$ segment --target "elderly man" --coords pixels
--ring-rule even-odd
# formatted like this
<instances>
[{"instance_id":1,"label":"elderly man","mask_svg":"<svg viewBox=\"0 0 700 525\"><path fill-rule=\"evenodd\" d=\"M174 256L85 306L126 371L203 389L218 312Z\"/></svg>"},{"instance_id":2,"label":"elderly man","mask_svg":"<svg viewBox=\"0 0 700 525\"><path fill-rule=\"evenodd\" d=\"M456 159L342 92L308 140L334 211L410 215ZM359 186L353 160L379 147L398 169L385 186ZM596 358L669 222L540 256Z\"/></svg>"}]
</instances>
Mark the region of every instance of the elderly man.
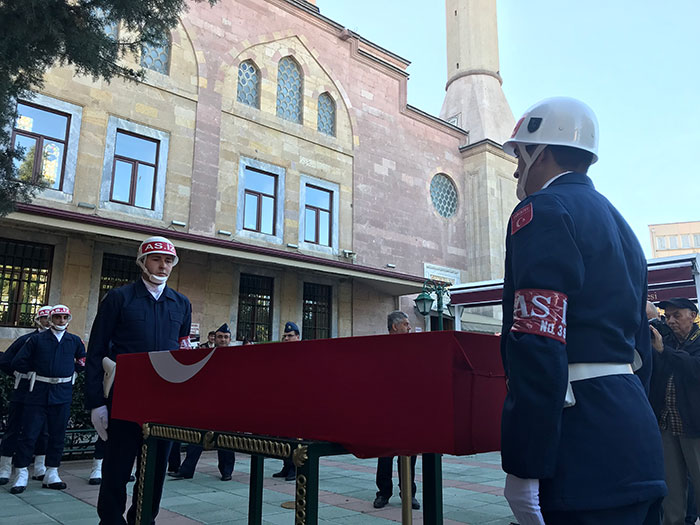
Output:
<instances>
[{"instance_id":1,"label":"elderly man","mask_svg":"<svg viewBox=\"0 0 700 525\"><path fill-rule=\"evenodd\" d=\"M378 458L376 477L376 483L378 490L373 504L374 508L383 508L388 504L393 492L392 472L393 468L393 456ZM389 334L406 334L411 332L411 325L407 315L399 309L388 314L387 319L387 326ZM415 469L417 456L411 456L411 476L412 490L411 494L412 508L416 510L420 509L420 504L416 498ZM401 481L401 463L398 459L399 477L399 485ZM404 490L401 486L399 490Z\"/></svg>"},{"instance_id":2,"label":"elderly man","mask_svg":"<svg viewBox=\"0 0 700 525\"><path fill-rule=\"evenodd\" d=\"M658 303L665 312L666 322L672 333L663 336L651 326L654 361L650 398L661 429L668 495L664 501L664 525L681 525L685 523L686 510L687 480L689 475L695 488L696 501L700 501L700 415L698 409L700 405L700 330L695 321L698 313L697 305L685 298L674 298Z\"/></svg>"}]
</instances>

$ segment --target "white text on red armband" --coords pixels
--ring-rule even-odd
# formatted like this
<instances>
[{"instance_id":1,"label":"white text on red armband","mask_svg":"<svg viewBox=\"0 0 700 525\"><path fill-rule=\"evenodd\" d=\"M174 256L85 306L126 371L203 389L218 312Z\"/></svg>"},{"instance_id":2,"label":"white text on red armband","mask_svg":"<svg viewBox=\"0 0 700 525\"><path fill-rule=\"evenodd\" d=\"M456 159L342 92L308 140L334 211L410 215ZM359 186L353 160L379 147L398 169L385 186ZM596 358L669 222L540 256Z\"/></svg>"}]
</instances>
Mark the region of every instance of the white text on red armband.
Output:
<instances>
[{"instance_id":1,"label":"white text on red armband","mask_svg":"<svg viewBox=\"0 0 700 525\"><path fill-rule=\"evenodd\" d=\"M522 289L515 292L512 331L544 336L566 343L566 318L568 297L563 293L551 290L533 289Z\"/></svg>"},{"instance_id":2,"label":"white text on red armband","mask_svg":"<svg viewBox=\"0 0 700 525\"><path fill-rule=\"evenodd\" d=\"M191 349L192 347L190 343L189 337L180 337L178 341L179 341L179 349Z\"/></svg>"}]
</instances>

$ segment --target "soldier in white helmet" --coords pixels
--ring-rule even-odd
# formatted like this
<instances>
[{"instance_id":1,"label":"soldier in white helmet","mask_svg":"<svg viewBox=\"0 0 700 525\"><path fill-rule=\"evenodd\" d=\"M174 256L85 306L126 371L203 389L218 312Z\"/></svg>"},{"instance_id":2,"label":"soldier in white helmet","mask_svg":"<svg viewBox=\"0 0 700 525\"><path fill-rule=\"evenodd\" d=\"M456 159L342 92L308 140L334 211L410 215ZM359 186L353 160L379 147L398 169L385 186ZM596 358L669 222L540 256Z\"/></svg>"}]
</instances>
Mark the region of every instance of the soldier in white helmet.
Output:
<instances>
[{"instance_id":1,"label":"soldier in white helmet","mask_svg":"<svg viewBox=\"0 0 700 525\"><path fill-rule=\"evenodd\" d=\"M48 317L52 306L43 306L36 311L35 319L36 329L17 338L0 356L0 369L14 378L15 384L10 403L7 423L5 433L0 444L0 485L8 484L12 471L12 458L16 452L17 440L21 430L22 413L29 383L26 374L22 374L12 369L11 363L17 353L24 345L29 338L50 328ZM45 457L48 435L45 428L36 441L33 479L42 480L45 473Z\"/></svg>"},{"instance_id":2,"label":"soldier in white helmet","mask_svg":"<svg viewBox=\"0 0 700 525\"><path fill-rule=\"evenodd\" d=\"M102 479L97 507L101 525L135 523L135 505L130 506L126 522L123 517L127 498L126 488L135 460L139 457L143 442L142 431L138 424L111 418L112 391L105 392L103 385L103 363L115 362L118 355L127 353L165 351L188 348L191 319L191 305L189 299L166 285L172 269L179 262L175 247L167 238L157 236L144 240L138 249L136 263L142 270L141 277L133 283L111 290L102 301L93 324L89 341L85 388L86 408L90 410L92 422L100 437L106 441L106 450L102 466ZM154 517L158 512L171 442L158 442L156 453L156 475L152 504ZM134 495L139 490L135 486Z\"/></svg>"},{"instance_id":3,"label":"soldier in white helmet","mask_svg":"<svg viewBox=\"0 0 700 525\"><path fill-rule=\"evenodd\" d=\"M17 474L11 491L14 495L22 492L27 488L28 468L37 439L46 424L49 437L46 453L46 471L42 483L42 487L61 490L67 486L57 474L65 443L65 433L69 418L75 373L84 369L86 353L82 340L77 336L66 331L72 317L69 308L64 305L52 306L49 316L50 329L30 337L14 358L11 365L19 373L28 374L29 387L25 398L22 419L22 430L17 444L16 461Z\"/></svg>"},{"instance_id":4,"label":"soldier in white helmet","mask_svg":"<svg viewBox=\"0 0 700 525\"><path fill-rule=\"evenodd\" d=\"M618 211L596 190L586 171L598 158L598 122L591 108L577 100L562 97L543 100L529 109L517 124L503 150L517 157L518 196L521 201L511 215L506 240L501 351L509 387L502 414L502 465L507 475L504 493L520 525L563 524L638 525L666 493L660 435L646 395L650 375L651 349L646 313L647 285L646 259L635 235ZM644 366L633 375L636 349Z\"/></svg>"}]
</instances>

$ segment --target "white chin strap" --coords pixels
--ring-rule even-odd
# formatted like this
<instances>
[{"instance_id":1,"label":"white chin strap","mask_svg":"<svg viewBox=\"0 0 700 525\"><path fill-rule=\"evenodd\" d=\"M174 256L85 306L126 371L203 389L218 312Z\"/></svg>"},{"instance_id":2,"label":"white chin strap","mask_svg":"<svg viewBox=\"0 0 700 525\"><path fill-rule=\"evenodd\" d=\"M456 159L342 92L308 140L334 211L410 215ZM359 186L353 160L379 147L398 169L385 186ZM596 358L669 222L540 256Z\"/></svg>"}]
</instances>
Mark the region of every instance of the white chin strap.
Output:
<instances>
[{"instance_id":1,"label":"white chin strap","mask_svg":"<svg viewBox=\"0 0 700 525\"><path fill-rule=\"evenodd\" d=\"M53 330L61 332L66 330L68 326L68 322L66 325L62 325L62 326L51 323L51 327Z\"/></svg>"},{"instance_id":2,"label":"white chin strap","mask_svg":"<svg viewBox=\"0 0 700 525\"><path fill-rule=\"evenodd\" d=\"M137 259L137 264L147 276L149 281L154 284L159 285L166 283L169 277L163 277L155 275L150 273L146 267L145 263L141 259Z\"/></svg>"},{"instance_id":3,"label":"white chin strap","mask_svg":"<svg viewBox=\"0 0 700 525\"><path fill-rule=\"evenodd\" d=\"M528 197L525 189L530 168L535 161L547 146L547 145L539 144L536 148L532 156L530 156L526 149L525 145L517 146L519 156L525 161L525 168L523 173L519 173L516 191L517 198L521 201Z\"/></svg>"}]
</instances>

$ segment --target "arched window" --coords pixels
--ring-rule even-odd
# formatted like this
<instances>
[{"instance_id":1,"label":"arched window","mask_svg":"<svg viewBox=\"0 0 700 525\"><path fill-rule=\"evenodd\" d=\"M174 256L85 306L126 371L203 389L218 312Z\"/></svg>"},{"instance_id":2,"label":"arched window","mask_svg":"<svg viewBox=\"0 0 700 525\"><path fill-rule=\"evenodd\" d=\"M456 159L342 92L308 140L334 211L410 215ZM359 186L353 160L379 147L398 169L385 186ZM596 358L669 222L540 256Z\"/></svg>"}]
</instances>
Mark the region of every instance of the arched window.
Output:
<instances>
[{"instance_id":1,"label":"arched window","mask_svg":"<svg viewBox=\"0 0 700 525\"><path fill-rule=\"evenodd\" d=\"M158 72L165 75L169 75L170 45L170 39L166 35L158 44L154 45L146 43L143 44L141 50L141 66L145 68Z\"/></svg>"},{"instance_id":2,"label":"arched window","mask_svg":"<svg viewBox=\"0 0 700 525\"><path fill-rule=\"evenodd\" d=\"M245 60L239 65L238 74L237 100L240 102L256 108L260 108L260 81L259 70L251 60Z\"/></svg>"},{"instance_id":3,"label":"arched window","mask_svg":"<svg viewBox=\"0 0 700 525\"><path fill-rule=\"evenodd\" d=\"M317 130L328 135L335 136L336 120L336 109L334 100L327 92L320 94L318 101L318 109Z\"/></svg>"},{"instance_id":4,"label":"arched window","mask_svg":"<svg viewBox=\"0 0 700 525\"><path fill-rule=\"evenodd\" d=\"M303 103L302 92L302 77L301 68L293 58L288 56L283 58L279 61L278 72L277 99L276 110L277 116L298 123L302 123L302 107Z\"/></svg>"},{"instance_id":5,"label":"arched window","mask_svg":"<svg viewBox=\"0 0 700 525\"><path fill-rule=\"evenodd\" d=\"M433 205L440 216L447 218L452 217L456 213L458 205L458 196L457 189L453 181L446 175L442 173L438 173L432 179L430 185L430 194Z\"/></svg>"}]
</instances>

